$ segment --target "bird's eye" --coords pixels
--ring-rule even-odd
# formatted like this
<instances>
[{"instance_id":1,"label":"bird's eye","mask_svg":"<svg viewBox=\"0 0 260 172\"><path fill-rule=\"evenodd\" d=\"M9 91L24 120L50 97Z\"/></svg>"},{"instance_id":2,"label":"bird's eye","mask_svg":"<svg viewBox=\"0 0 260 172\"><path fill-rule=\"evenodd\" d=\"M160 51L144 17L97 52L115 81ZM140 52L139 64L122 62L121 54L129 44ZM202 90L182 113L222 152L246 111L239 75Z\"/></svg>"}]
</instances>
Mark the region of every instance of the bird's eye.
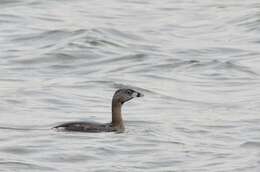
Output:
<instances>
[{"instance_id":1,"label":"bird's eye","mask_svg":"<svg viewBox=\"0 0 260 172\"><path fill-rule=\"evenodd\" d=\"M129 94L129 95L133 93L129 90L127 90L127 94Z\"/></svg>"}]
</instances>

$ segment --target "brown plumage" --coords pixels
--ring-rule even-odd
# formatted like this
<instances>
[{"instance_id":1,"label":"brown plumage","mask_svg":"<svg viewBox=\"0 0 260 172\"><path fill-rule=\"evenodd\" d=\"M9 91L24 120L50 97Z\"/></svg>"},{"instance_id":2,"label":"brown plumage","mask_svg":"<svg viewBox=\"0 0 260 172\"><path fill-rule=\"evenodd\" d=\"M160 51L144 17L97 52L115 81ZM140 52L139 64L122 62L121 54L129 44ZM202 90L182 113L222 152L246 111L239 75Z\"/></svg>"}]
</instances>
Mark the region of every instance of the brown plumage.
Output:
<instances>
[{"instance_id":1,"label":"brown plumage","mask_svg":"<svg viewBox=\"0 0 260 172\"><path fill-rule=\"evenodd\" d=\"M132 89L120 89L115 92L115 93L112 99L112 122L103 124L90 122L70 122L59 125L54 127L54 128L61 129L68 131L90 132L114 132L112 131L120 132L124 131L124 123L122 118L121 109L123 104L128 101L135 97L141 97L144 95Z\"/></svg>"}]
</instances>

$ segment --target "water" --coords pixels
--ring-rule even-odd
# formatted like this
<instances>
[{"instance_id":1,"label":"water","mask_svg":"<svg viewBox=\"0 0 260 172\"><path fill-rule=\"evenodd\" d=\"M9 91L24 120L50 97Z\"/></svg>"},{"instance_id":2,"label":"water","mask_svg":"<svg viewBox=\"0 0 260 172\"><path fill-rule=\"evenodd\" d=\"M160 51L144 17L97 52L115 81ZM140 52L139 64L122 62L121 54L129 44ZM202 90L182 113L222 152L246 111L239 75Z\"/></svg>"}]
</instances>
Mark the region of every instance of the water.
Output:
<instances>
[{"instance_id":1,"label":"water","mask_svg":"<svg viewBox=\"0 0 260 172\"><path fill-rule=\"evenodd\" d=\"M88 1L80 0L71 1L67 0L44 1L28 0L1 0L0 5L0 93L1 100L0 131L0 171L6 172L13 171L25 172L36 171L76 171L80 172L91 171L99 172L106 171L177 171L246 172L260 171L260 119L259 115L260 109L260 58L260 3L256 0L247 1L237 0L216 1L212 0L179 1L175 0L152 1L116 0L105 1L97 0ZM126 132L121 134L109 133L70 133L53 131L52 127L62 122L80 120L103 122L111 121L110 110L111 98L115 90L122 87L132 87L146 95L142 98L132 100L123 107Z\"/></svg>"}]
</instances>

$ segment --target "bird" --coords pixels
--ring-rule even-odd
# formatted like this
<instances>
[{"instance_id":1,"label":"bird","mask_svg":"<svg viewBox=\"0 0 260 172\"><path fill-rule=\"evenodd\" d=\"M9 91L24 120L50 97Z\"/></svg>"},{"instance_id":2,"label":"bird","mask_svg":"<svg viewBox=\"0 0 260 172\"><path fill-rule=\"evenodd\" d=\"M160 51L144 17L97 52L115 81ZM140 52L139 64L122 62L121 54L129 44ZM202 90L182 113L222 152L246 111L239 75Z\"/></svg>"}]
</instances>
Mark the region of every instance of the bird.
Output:
<instances>
[{"instance_id":1,"label":"bird","mask_svg":"<svg viewBox=\"0 0 260 172\"><path fill-rule=\"evenodd\" d=\"M52 128L54 128L60 130L68 131L87 132L124 132L125 129L121 111L123 104L136 97L141 97L145 96L141 93L129 88L123 88L115 91L115 92L112 99L112 120L110 123L106 123L86 122L83 121L79 122L69 122L58 125Z\"/></svg>"}]
</instances>

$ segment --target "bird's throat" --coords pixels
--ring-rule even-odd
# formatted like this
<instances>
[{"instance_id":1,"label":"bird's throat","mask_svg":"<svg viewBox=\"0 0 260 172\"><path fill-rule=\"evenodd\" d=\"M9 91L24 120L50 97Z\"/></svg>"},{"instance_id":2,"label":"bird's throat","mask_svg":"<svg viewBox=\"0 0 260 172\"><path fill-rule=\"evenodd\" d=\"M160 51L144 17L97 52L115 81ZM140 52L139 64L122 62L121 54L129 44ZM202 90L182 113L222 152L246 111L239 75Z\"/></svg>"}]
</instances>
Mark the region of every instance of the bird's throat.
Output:
<instances>
[{"instance_id":1,"label":"bird's throat","mask_svg":"<svg viewBox=\"0 0 260 172\"><path fill-rule=\"evenodd\" d=\"M119 101L113 100L112 103L112 126L119 129L123 129L124 127L122 116L121 111L122 105Z\"/></svg>"}]
</instances>

